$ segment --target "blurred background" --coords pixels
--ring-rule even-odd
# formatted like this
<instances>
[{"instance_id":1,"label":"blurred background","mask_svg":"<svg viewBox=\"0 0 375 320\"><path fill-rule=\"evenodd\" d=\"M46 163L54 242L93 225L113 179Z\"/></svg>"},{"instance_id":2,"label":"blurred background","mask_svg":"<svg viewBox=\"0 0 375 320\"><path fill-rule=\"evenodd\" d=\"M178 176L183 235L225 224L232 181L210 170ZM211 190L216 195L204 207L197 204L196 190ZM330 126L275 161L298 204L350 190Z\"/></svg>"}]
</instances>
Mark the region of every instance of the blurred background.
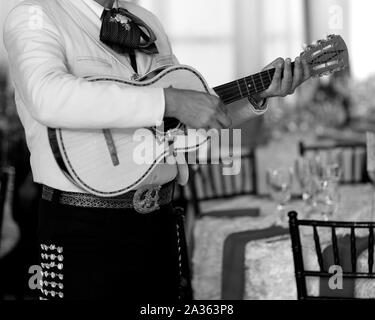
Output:
<instances>
[{"instance_id":1,"label":"blurred background","mask_svg":"<svg viewBox=\"0 0 375 320\"><path fill-rule=\"evenodd\" d=\"M365 132L374 128L375 112L375 65L372 58L375 45L369 38L370 31L375 29L375 19L371 16L375 9L375 2L371 0L250 0L137 0L136 2L155 13L161 21L170 37L171 44L180 63L190 65L200 71L212 87L258 72L277 57L294 58L301 53L304 44L309 44L330 34L340 34L347 43L350 57L350 69L330 76L306 82L294 95L284 99L272 99L269 111L263 116L255 118L242 125L242 150L252 154L257 149L255 159L261 164L254 175L256 194L261 195L267 193L265 173L272 166L288 166L301 154L301 143L346 143L362 146L365 142ZM32 298L36 294L28 288L28 268L37 262L36 230L37 224L36 215L38 188L32 181L23 131L16 116L11 80L8 75L6 51L1 40L0 45L0 129L1 163L4 168L13 167L14 171L4 170L2 181L2 223L0 223L2 238L0 253L0 296L7 299L20 298ZM200 195L192 195L190 190L181 190L179 203L190 210L187 221L193 273L202 280L203 274L199 264L203 240L197 237L197 222L201 217L196 206ZM21 1L8 0L0 2L0 35L4 20L11 8ZM209 298L215 297L204 293L207 287L195 284L196 297ZM365 170L365 164L361 162L362 167L356 170ZM199 233L204 226L198 225Z\"/></svg>"}]
</instances>

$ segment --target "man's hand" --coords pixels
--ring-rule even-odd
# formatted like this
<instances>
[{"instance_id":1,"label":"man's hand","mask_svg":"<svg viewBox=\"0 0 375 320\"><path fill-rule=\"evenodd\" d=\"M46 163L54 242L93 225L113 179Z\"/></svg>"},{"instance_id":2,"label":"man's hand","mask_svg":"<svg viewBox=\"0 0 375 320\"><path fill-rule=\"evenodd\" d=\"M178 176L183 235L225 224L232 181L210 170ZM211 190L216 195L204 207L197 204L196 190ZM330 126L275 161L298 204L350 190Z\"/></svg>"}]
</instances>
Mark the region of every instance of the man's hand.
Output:
<instances>
[{"instance_id":1,"label":"man's hand","mask_svg":"<svg viewBox=\"0 0 375 320\"><path fill-rule=\"evenodd\" d=\"M166 107L165 116L177 119L189 127L195 129L222 129L229 128L232 123L230 119L227 115L226 109L222 101L218 97L204 93L193 91L176 89L172 88L163 89L165 93Z\"/></svg>"},{"instance_id":2,"label":"man's hand","mask_svg":"<svg viewBox=\"0 0 375 320\"><path fill-rule=\"evenodd\" d=\"M264 70L275 68L275 73L271 84L269 88L265 91L255 96L256 100L261 100L266 98L275 97L284 97L294 93L295 89L299 86L305 81L311 77L311 72L306 60L297 57L295 60L294 70L292 75L292 68L291 59L285 59L279 58L274 61L263 69Z\"/></svg>"}]
</instances>

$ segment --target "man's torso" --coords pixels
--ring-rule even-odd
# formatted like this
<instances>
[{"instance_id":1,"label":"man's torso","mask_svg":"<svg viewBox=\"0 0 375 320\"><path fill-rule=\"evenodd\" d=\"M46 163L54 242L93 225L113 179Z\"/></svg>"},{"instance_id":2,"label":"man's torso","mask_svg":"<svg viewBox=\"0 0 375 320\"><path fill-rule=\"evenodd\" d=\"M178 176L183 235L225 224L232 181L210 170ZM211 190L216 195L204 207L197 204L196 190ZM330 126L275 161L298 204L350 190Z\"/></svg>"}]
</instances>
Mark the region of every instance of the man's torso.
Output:
<instances>
[{"instance_id":1,"label":"man's torso","mask_svg":"<svg viewBox=\"0 0 375 320\"><path fill-rule=\"evenodd\" d=\"M82 78L90 76L100 76L119 77L125 79L131 79L135 73L132 67L128 56L118 54L100 42L99 37L101 24L96 14L81 0L53 0L47 1L34 0L26 2L41 6L46 14L48 14L57 27L61 36L60 41L63 46L65 63L69 71L73 76ZM16 87L16 102L20 117L25 127L28 145L31 152L31 163L35 181L60 190L78 192L83 192L72 184L62 173L58 167L50 149L46 127L34 120L21 100ZM158 23L148 11L129 3L120 1L120 5L137 15L147 23L157 35L157 46L160 54L154 55L149 55L137 52L136 57L137 62L138 74L143 75L158 67L174 64L175 60L166 35ZM174 179L177 174L176 165L160 164L142 184L164 184ZM126 108L126 100L123 107ZM149 107L152 108L152 100Z\"/></svg>"}]
</instances>

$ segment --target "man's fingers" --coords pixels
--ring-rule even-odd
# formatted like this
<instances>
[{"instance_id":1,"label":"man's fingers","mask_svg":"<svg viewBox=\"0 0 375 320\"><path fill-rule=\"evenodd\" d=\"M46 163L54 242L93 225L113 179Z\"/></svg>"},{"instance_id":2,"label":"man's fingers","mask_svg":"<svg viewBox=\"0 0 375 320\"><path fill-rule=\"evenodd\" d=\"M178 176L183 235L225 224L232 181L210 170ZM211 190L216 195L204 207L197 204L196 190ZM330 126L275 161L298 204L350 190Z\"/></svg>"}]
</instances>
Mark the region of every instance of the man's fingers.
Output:
<instances>
[{"instance_id":1,"label":"man's fingers","mask_svg":"<svg viewBox=\"0 0 375 320\"><path fill-rule=\"evenodd\" d=\"M295 60L295 62L293 76L292 93L303 81L303 72L301 60L298 56Z\"/></svg>"},{"instance_id":2,"label":"man's fingers","mask_svg":"<svg viewBox=\"0 0 375 320\"><path fill-rule=\"evenodd\" d=\"M285 62L284 69L283 78L281 84L281 94L285 96L286 95L290 93L292 89L293 79L291 64L291 59L287 58Z\"/></svg>"},{"instance_id":3,"label":"man's fingers","mask_svg":"<svg viewBox=\"0 0 375 320\"><path fill-rule=\"evenodd\" d=\"M283 66L284 62L284 59L280 57L276 59L265 67L264 66L263 71L270 69L271 69L275 68L279 66Z\"/></svg>"},{"instance_id":4,"label":"man's fingers","mask_svg":"<svg viewBox=\"0 0 375 320\"><path fill-rule=\"evenodd\" d=\"M310 67L308 63L305 59L302 59L303 74L304 76L303 81L305 81L311 77L311 71Z\"/></svg>"},{"instance_id":5,"label":"man's fingers","mask_svg":"<svg viewBox=\"0 0 375 320\"><path fill-rule=\"evenodd\" d=\"M223 127L223 128L227 128L231 127L232 123L231 119L223 112L221 111L219 111L217 115L217 119Z\"/></svg>"},{"instance_id":6,"label":"man's fingers","mask_svg":"<svg viewBox=\"0 0 375 320\"><path fill-rule=\"evenodd\" d=\"M217 112L216 116L218 121L222 124L224 128L228 128L232 125L232 121L231 120L227 115L228 115L228 111L227 108L222 101L219 101Z\"/></svg>"},{"instance_id":7,"label":"man's fingers","mask_svg":"<svg viewBox=\"0 0 375 320\"><path fill-rule=\"evenodd\" d=\"M283 72L284 64L284 60L281 58L279 58L270 64L275 71L273 77L272 81L268 89L260 93L259 96L262 100L263 99L267 97L271 97L276 95L275 92L279 92L279 91L281 87L281 81ZM266 68L263 70L267 70L267 66Z\"/></svg>"},{"instance_id":8,"label":"man's fingers","mask_svg":"<svg viewBox=\"0 0 375 320\"><path fill-rule=\"evenodd\" d=\"M225 104L221 101L219 105L220 112L221 110L223 114L227 115L228 113L228 108L224 105Z\"/></svg>"},{"instance_id":9,"label":"man's fingers","mask_svg":"<svg viewBox=\"0 0 375 320\"><path fill-rule=\"evenodd\" d=\"M271 67L275 68L275 72L271 84L268 89L262 92L258 95L261 99L268 98L278 96L284 97L290 94L294 93L295 89L305 81L311 77L311 69L309 65L305 59L298 57L295 62L294 68L292 71L292 62L289 58L284 61L282 58L278 58L269 65L262 70L266 70Z\"/></svg>"},{"instance_id":10,"label":"man's fingers","mask_svg":"<svg viewBox=\"0 0 375 320\"><path fill-rule=\"evenodd\" d=\"M280 88L281 84L281 80L283 72L284 64L284 60L282 59L276 59L277 63L274 65L275 71L271 84L268 90L274 90Z\"/></svg>"},{"instance_id":11,"label":"man's fingers","mask_svg":"<svg viewBox=\"0 0 375 320\"><path fill-rule=\"evenodd\" d=\"M275 60L263 68L262 71L263 71L275 68L276 65L279 58Z\"/></svg>"},{"instance_id":12,"label":"man's fingers","mask_svg":"<svg viewBox=\"0 0 375 320\"><path fill-rule=\"evenodd\" d=\"M215 129L219 131L220 133L220 130L224 129L223 125L218 121L217 120L213 120L208 126L208 128L206 128L206 130Z\"/></svg>"}]
</instances>

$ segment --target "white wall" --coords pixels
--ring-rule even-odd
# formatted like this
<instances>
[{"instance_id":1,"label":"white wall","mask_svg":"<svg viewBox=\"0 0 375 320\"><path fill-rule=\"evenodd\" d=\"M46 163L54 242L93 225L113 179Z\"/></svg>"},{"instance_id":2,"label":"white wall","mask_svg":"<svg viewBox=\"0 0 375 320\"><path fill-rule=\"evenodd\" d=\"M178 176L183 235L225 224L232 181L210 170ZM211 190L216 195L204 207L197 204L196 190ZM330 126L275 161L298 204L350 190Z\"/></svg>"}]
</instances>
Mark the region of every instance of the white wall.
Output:
<instances>
[{"instance_id":1,"label":"white wall","mask_svg":"<svg viewBox=\"0 0 375 320\"><path fill-rule=\"evenodd\" d=\"M351 60L353 73L355 77L362 79L374 74L375 74L375 61L374 57L375 53L375 42L373 37L373 33L375 29L375 20L374 16L375 10L375 0L349 0L349 8L351 15L351 29L350 27L351 43L350 50L352 59Z\"/></svg>"}]
</instances>

